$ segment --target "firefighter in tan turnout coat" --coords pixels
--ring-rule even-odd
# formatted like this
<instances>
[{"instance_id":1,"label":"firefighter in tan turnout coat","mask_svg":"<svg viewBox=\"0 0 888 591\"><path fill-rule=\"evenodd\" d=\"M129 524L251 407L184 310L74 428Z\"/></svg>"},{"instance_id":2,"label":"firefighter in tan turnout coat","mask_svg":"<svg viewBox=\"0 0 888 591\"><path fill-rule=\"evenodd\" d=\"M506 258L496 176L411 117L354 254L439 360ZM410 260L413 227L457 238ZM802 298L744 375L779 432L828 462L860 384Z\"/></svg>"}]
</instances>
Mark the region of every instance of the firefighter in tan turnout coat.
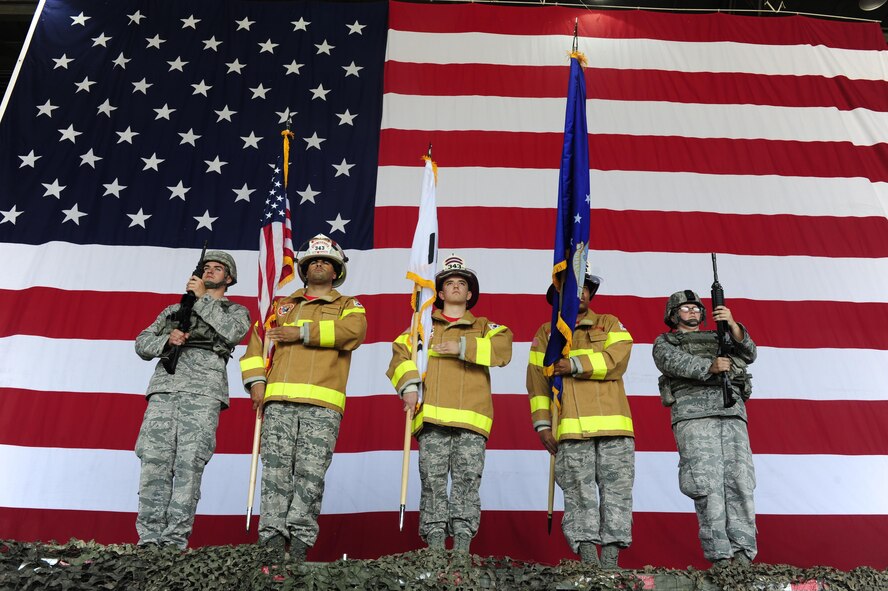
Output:
<instances>
[{"instance_id":1,"label":"firefighter in tan turnout coat","mask_svg":"<svg viewBox=\"0 0 888 591\"><path fill-rule=\"evenodd\" d=\"M419 441L419 468L421 480L420 535L431 548L444 549L447 535L453 535L455 551L468 552L471 540L478 531L481 509L479 492L486 446L493 420L493 412L489 368L506 366L511 358L512 333L507 327L493 323L484 317L476 317L469 311L479 299L478 279L459 257L449 257L444 264L444 268L436 277L436 299L427 373L423 381L411 357L412 345L407 331L393 343L393 355L387 374L404 402L404 412L417 405L417 384L423 383L423 399L413 421L413 431ZM448 473L452 482L449 500L447 493Z\"/></svg>"},{"instance_id":2,"label":"firefighter in tan turnout coat","mask_svg":"<svg viewBox=\"0 0 888 591\"><path fill-rule=\"evenodd\" d=\"M345 390L350 366L351 352L363 342L367 328L365 310L358 300L334 290L345 280L347 259L339 246L325 235L318 235L309 241L308 248L297 261L297 270L306 287L275 303L273 324L266 333L273 346L270 368L266 371L261 339L255 329L241 364L244 385L250 394L255 408L264 404L264 422L261 441L262 471L259 543L270 547L279 560L283 559L285 546L289 542L291 559L303 561L307 550L316 542L325 475L331 461L346 400Z\"/></svg>"},{"instance_id":3,"label":"firefighter in tan turnout coat","mask_svg":"<svg viewBox=\"0 0 888 591\"><path fill-rule=\"evenodd\" d=\"M601 546L601 567L616 569L619 552L631 544L632 506L632 490L634 479L634 428L623 382L632 347L632 336L615 316L593 312L589 306L600 284L600 278L591 274L588 265L569 358L556 361L554 372L563 377L563 394L557 433L552 433L550 382L544 374L544 357L551 331L550 323L542 324L532 342L527 374L527 384L534 427L544 447L555 456L555 477L564 494L565 508L561 529L573 551L578 552L585 563L600 564L596 544ZM546 295L551 305L555 292L553 286Z\"/></svg>"}]
</instances>

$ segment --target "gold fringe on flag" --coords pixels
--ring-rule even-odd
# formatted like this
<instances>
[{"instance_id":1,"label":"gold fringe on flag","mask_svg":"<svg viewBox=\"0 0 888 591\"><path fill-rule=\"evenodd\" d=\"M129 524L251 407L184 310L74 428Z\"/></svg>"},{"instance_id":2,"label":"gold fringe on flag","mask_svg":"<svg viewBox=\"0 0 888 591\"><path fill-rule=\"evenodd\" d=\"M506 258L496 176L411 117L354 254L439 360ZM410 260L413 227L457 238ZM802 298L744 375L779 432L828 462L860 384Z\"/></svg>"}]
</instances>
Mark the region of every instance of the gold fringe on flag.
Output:
<instances>
[{"instance_id":1,"label":"gold fringe on flag","mask_svg":"<svg viewBox=\"0 0 888 591\"><path fill-rule=\"evenodd\" d=\"M431 162L432 167L435 180L435 185L437 185L438 177L438 168L437 163L428 156L427 155L423 155L421 160Z\"/></svg>"},{"instance_id":2,"label":"gold fringe on flag","mask_svg":"<svg viewBox=\"0 0 888 591\"><path fill-rule=\"evenodd\" d=\"M569 58L576 58L581 66L584 68L587 66L587 59L584 53L579 51L573 51L569 53Z\"/></svg>"},{"instance_id":3,"label":"gold fringe on flag","mask_svg":"<svg viewBox=\"0 0 888 591\"><path fill-rule=\"evenodd\" d=\"M280 133L283 138L283 168L284 188L286 188L288 183L288 177L290 140L295 137L294 133L287 128Z\"/></svg>"}]
</instances>

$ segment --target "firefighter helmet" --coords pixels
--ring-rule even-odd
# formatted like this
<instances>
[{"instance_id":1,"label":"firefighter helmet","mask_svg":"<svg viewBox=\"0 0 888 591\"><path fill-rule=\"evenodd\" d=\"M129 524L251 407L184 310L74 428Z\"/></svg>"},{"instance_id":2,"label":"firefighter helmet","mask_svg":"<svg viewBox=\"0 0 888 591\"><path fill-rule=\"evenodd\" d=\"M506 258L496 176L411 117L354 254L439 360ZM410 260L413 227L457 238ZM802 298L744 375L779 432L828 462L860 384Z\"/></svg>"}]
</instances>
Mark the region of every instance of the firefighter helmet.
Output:
<instances>
[{"instance_id":1,"label":"firefighter helmet","mask_svg":"<svg viewBox=\"0 0 888 591\"><path fill-rule=\"evenodd\" d=\"M587 257L586 264L586 270L584 280L584 286L589 288L590 294L589 300L591 301L597 292L600 286L601 280L599 276L592 274L591 260ZM546 295L547 302L552 305L557 293L557 291L554 285L550 285Z\"/></svg>"},{"instance_id":2,"label":"firefighter helmet","mask_svg":"<svg viewBox=\"0 0 888 591\"><path fill-rule=\"evenodd\" d=\"M479 285L477 277L474 271L465 266L464 260L460 257L452 255L444 261L443 268L435 277L436 296L435 305L439 310L443 308L443 300L436 294L442 291L445 279L454 275L460 276L466 279L471 296L466 303L466 309L471 309L477 302L479 298Z\"/></svg>"},{"instance_id":3,"label":"firefighter helmet","mask_svg":"<svg viewBox=\"0 0 888 591\"><path fill-rule=\"evenodd\" d=\"M334 266L335 276L332 283L333 288L340 286L345 280L347 272L347 265L348 259L343 250L335 241L323 234L318 234L306 242L300 250L302 255L297 258L297 271L301 280L306 284L306 274L309 263L318 259L328 260Z\"/></svg>"}]
</instances>

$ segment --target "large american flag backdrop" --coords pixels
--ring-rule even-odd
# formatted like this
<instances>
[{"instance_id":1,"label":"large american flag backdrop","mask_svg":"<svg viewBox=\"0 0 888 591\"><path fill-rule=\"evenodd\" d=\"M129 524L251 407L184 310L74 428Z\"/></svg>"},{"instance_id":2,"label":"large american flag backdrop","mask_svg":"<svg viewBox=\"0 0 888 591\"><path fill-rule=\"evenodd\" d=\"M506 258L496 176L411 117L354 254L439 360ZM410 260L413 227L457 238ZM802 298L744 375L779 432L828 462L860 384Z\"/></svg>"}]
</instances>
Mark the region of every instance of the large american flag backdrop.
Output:
<instances>
[{"instance_id":1,"label":"large american flag backdrop","mask_svg":"<svg viewBox=\"0 0 888 591\"><path fill-rule=\"evenodd\" d=\"M137 359L131 341L164 305L177 300L204 241L235 253L241 276L230 296L255 311L259 219L287 117L295 133L289 189L296 243L325 231L347 248L351 259L344 292L358 295L368 312L369 338L353 357L347 408L325 495L320 538L309 558L370 557L417 548L418 476L413 458L406 531L396 529L403 413L384 375L392 339L410 322L406 270L428 142L439 165L438 208L441 252L462 254L479 275L483 294L476 310L515 331L513 364L492 372L496 414L482 486L483 518L472 551L549 562L571 556L560 534L544 535L548 460L531 428L523 379L530 339L549 313L543 295L548 284L573 19L579 18L579 49L586 54L592 197L590 255L603 284L592 308L618 314L636 341L626 380L637 432L634 539L623 565L703 566L692 505L677 489L677 456L650 354L669 292L690 287L706 295L712 280L709 252L716 251L729 305L759 344L750 414L761 561L887 567L888 511L888 227L885 217L888 194L888 62L879 26L810 19L474 5L173 2L50 0L42 11L0 127L0 538L133 542L139 465L133 451L152 365ZM220 421L217 452L207 467L192 545L250 542L243 526L253 416L234 361L228 366L233 402Z\"/></svg>"}]
</instances>

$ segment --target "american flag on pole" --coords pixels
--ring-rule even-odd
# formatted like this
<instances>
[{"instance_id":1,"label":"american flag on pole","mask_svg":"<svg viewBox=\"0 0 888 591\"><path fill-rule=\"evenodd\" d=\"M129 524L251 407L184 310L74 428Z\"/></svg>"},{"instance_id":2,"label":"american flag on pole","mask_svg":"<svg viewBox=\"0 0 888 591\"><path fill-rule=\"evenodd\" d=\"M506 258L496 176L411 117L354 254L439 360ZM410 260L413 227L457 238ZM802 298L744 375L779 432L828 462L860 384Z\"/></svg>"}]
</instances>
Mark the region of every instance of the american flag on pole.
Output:
<instances>
[{"instance_id":1,"label":"american flag on pole","mask_svg":"<svg viewBox=\"0 0 888 591\"><path fill-rule=\"evenodd\" d=\"M591 175L591 256L604 282L592 308L619 316L636 341L626 380L637 438L634 543L621 560L625 566L704 566L692 503L678 491L677 458L667 411L660 404L649 346L661 331L666 296L679 288L708 293L711 252L719 252L719 277L731 308L759 345L749 426L756 467L760 560L776 563L887 567L888 485L888 357L888 88L885 43L878 25L812 19L465 4L263 3L215 2L155 3L47 1L0 125L0 467L0 537L134 541L138 462L132 453L151 367L132 353L132 338L178 296L202 241L234 251L242 278L230 295L255 310L258 219L283 113L297 111L290 188L295 243L324 230L346 248L351 261L343 292L358 296L368 311L369 337L352 358L347 407L326 488L319 541L308 558L369 557L416 548L416 497L410 497L404 533L395 524L404 415L385 375L392 339L404 329L404 270L418 213L416 156L432 141L436 160L447 171L437 188L440 249L462 253L478 273L482 293L476 311L510 327L515 335L513 364L492 376L495 415L481 490L483 515L473 552L552 562L571 556L560 536L541 536L546 500L545 455L530 425L523 366L534 331L550 314L543 295L550 281L554 205L564 121L564 75L574 19L579 18L579 50L585 53ZM231 408L221 415L216 454L207 467L192 544L244 542L242 515L253 413L245 393L233 387ZM240 383L234 362L228 379Z\"/></svg>"},{"instance_id":2,"label":"american flag on pole","mask_svg":"<svg viewBox=\"0 0 888 591\"><path fill-rule=\"evenodd\" d=\"M258 267L258 285L259 335L263 336L273 311L272 304L276 291L291 281L295 276L294 257L289 199L287 194L291 131L287 128L282 134L283 141L282 154L274 165L268 192L260 221L263 225L260 230Z\"/></svg>"}]
</instances>

